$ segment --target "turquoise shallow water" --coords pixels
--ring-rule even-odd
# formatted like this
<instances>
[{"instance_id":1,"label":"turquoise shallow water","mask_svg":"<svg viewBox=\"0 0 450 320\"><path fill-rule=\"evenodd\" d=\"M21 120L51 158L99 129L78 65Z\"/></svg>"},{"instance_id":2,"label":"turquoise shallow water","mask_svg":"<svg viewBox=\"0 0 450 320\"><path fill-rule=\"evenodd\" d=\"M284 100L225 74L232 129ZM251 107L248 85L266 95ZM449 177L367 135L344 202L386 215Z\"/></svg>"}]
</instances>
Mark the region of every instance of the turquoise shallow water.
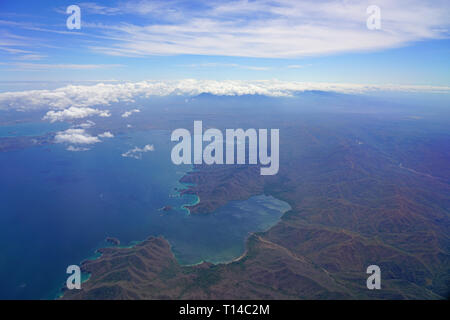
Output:
<instances>
[{"instance_id":1,"label":"turquoise shallow water","mask_svg":"<svg viewBox=\"0 0 450 320\"><path fill-rule=\"evenodd\" d=\"M0 175L2 179L0 187L0 275L3 279L0 291L0 298L40 299L54 297L66 278L65 269L69 264L79 264L83 259L95 257L95 249L108 245L103 240L108 236L116 237L125 245L154 236L161 235L168 239L178 260L184 264L194 264L205 260L213 262L229 261L242 254L246 237L251 232L264 230L275 224L289 207L286 203L269 196L257 196L245 201L233 201L209 215L190 215L183 205L195 203L199 199L194 195L180 195L175 188L185 188L178 180L187 172L191 170L191 166L174 166L170 159L170 131L147 131L120 135L93 146L90 151L72 152L66 150L67 146L59 144L0 153ZM123 153L135 147L141 147L152 143L156 150L143 153L141 159L122 157ZM159 209L168 204L175 210L165 212Z\"/></svg>"}]
</instances>

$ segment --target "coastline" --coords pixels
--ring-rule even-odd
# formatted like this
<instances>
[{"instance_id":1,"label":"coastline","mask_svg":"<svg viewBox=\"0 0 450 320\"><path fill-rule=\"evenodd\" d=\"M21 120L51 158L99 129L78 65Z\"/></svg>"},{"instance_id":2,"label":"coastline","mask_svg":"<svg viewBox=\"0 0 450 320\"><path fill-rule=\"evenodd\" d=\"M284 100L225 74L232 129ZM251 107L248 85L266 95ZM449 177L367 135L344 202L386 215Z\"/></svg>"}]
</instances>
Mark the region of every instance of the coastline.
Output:
<instances>
[{"instance_id":1,"label":"coastline","mask_svg":"<svg viewBox=\"0 0 450 320\"><path fill-rule=\"evenodd\" d=\"M249 251L249 245L248 240L254 235L261 232L265 232L269 230L278 224L286 213L292 210L292 206L287 202L271 196L274 199L281 201L287 205L288 207L280 211L281 214L276 223L263 230L255 231L248 233L243 240L244 242L244 250L238 255L230 259L218 260L212 260L204 259L196 263L191 264L183 263L180 260L174 252L172 243L165 237L161 235L156 236L152 235L148 236L146 239L139 241L135 241L127 245L113 246L109 246L105 248L120 249L133 249L138 245L155 238L160 238L164 240L168 245L170 249L170 252L177 264L181 267L192 267L199 266L204 264L217 266L224 265L228 265L233 263L238 262L246 257ZM90 273L82 271L82 274L89 275L82 283L84 283L90 279ZM101 259L104 253L99 253L95 259L89 259L94 260ZM65 296L63 292L57 299L61 299ZM263 195L255 195L255 197L261 196ZM87 259L80 264L82 265ZM233 201L239 201L238 199ZM97 250L101 250L101 248Z\"/></svg>"},{"instance_id":2,"label":"coastline","mask_svg":"<svg viewBox=\"0 0 450 320\"><path fill-rule=\"evenodd\" d=\"M223 259L203 259L196 263L191 264L182 262L173 249L172 244L167 238L160 234L151 234L140 240L129 241L127 245L122 244L114 246L105 245L97 248L92 256L81 261L80 265L82 270L82 274L85 278L82 283L84 283L90 279L91 274L85 271L83 273L83 264L88 261L101 259L103 255L99 250L106 248L131 249L140 244L154 237L162 237L169 244L171 252L176 261L180 266L185 267L200 265L204 263L215 265L227 265L242 259L248 254L248 239L254 234L258 232L264 232L277 225L284 215L292 209L292 205L283 200L276 198L271 195L266 195L264 193L254 194L248 198L259 196L269 196L277 200L282 201L289 207L280 209L280 215L277 221L266 228L256 231L252 231L245 235L243 239L243 250L237 255L235 255L231 258L228 257ZM193 166L187 170L182 172L182 177L178 179L172 189L175 189L180 198L185 195L194 196L193 202L186 203L176 208L187 213L187 215L191 215L191 208L197 205L201 202L200 196L195 193L186 192L196 185L195 183L183 181L183 178L197 171ZM64 286L61 289L62 292L56 296L56 299L62 299L65 293ZM222 207L231 202L238 201L247 201L248 199L228 200Z\"/></svg>"},{"instance_id":3,"label":"coastline","mask_svg":"<svg viewBox=\"0 0 450 320\"><path fill-rule=\"evenodd\" d=\"M189 215L191 214L191 212L189 208L194 206L200 203L200 197L196 194L189 194L196 197L194 203L184 204L179 209L186 210Z\"/></svg>"},{"instance_id":4,"label":"coastline","mask_svg":"<svg viewBox=\"0 0 450 320\"><path fill-rule=\"evenodd\" d=\"M104 248L111 248L130 249L154 236L150 235L142 240L134 240L125 245L124 244L114 245L110 244L109 246L107 241L104 241L106 245L99 247L95 249L93 254L84 259L79 263L80 267L87 261L97 260L101 258L103 254L98 251ZM187 189L190 183L184 183L180 181L182 179L178 179L176 183L176 190L179 195L179 197L183 197L185 194L191 196L195 196L196 198L193 203L182 204L179 209L183 211L187 211L187 214L190 214L189 206L193 206L200 203L200 196L193 194L183 193L182 191ZM61 287L55 289L56 293L49 293L49 297L54 297L49 299L53 300L62 299L66 291L65 288L65 282ZM91 276L91 274L82 270L81 269L82 284L89 280ZM184 177L187 173L195 171L193 166L188 170L182 172ZM178 263L179 262L175 255L174 256ZM170 242L166 239L170 246L171 247Z\"/></svg>"}]
</instances>

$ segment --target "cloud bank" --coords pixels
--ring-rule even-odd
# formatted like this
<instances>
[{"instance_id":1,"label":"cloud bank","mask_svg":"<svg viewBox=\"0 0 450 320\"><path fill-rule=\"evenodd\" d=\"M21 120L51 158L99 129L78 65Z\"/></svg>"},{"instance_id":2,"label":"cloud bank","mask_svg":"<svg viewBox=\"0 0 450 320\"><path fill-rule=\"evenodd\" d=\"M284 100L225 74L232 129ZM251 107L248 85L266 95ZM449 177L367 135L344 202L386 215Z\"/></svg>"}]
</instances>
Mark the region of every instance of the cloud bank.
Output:
<instances>
[{"instance_id":1,"label":"cloud bank","mask_svg":"<svg viewBox=\"0 0 450 320\"><path fill-rule=\"evenodd\" d=\"M149 98L153 96L167 96L171 95L194 96L204 93L229 96L252 95L263 95L273 97L287 97L292 96L299 92L314 90L353 94L361 94L376 91L385 91L450 93L450 86L402 85L376 85L333 83L292 82L273 80L245 81L237 80L205 80L183 79L185 80L128 82L116 83L99 83L95 85L70 85L53 90L34 90L15 92L8 92L0 93L0 109L8 109L27 110L39 108L53 108L45 115L45 119L53 122L74 119L78 119L93 115L105 117L110 115L109 111L92 108L96 106L107 106L113 103L122 102L134 102L136 98Z\"/></svg>"}]
</instances>

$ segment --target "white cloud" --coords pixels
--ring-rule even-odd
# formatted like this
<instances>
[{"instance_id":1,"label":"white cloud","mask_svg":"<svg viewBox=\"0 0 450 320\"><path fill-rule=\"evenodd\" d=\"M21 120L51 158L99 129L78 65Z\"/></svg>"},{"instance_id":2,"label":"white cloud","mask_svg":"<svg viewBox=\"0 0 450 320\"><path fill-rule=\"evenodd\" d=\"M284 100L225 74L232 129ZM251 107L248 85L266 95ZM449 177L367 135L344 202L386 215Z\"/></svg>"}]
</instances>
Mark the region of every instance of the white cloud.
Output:
<instances>
[{"instance_id":1,"label":"white cloud","mask_svg":"<svg viewBox=\"0 0 450 320\"><path fill-rule=\"evenodd\" d=\"M306 66L300 65L288 65L287 68L290 69L298 69L303 68Z\"/></svg>"},{"instance_id":2,"label":"white cloud","mask_svg":"<svg viewBox=\"0 0 450 320\"><path fill-rule=\"evenodd\" d=\"M132 101L133 94L141 90L136 84L125 83L113 84L99 83L93 86L77 85L69 85L53 90L32 90L0 93L0 109L8 108L25 109L49 107L55 109L65 109L71 107L88 107L98 105L108 105L111 103L121 101Z\"/></svg>"},{"instance_id":3,"label":"white cloud","mask_svg":"<svg viewBox=\"0 0 450 320\"><path fill-rule=\"evenodd\" d=\"M103 133L98 135L98 137L103 138L113 138L114 136L111 132L107 131Z\"/></svg>"},{"instance_id":4,"label":"white cloud","mask_svg":"<svg viewBox=\"0 0 450 320\"><path fill-rule=\"evenodd\" d=\"M121 14L120 9L111 7L102 6L92 2L85 2L83 3L79 3L80 8L92 14L106 15L110 15ZM64 10L63 13L65 14Z\"/></svg>"},{"instance_id":5,"label":"white cloud","mask_svg":"<svg viewBox=\"0 0 450 320\"><path fill-rule=\"evenodd\" d=\"M90 120L87 120L87 121L78 125L77 126L77 127L84 128L89 128L94 126L95 124L96 123Z\"/></svg>"},{"instance_id":6,"label":"white cloud","mask_svg":"<svg viewBox=\"0 0 450 320\"><path fill-rule=\"evenodd\" d=\"M40 60L47 57L48 56L37 54L26 54L24 55L18 56L14 59L19 60L25 60L29 61L34 60Z\"/></svg>"},{"instance_id":7,"label":"white cloud","mask_svg":"<svg viewBox=\"0 0 450 320\"><path fill-rule=\"evenodd\" d=\"M249 70L258 71L266 71L272 69L268 67L256 66L244 65L232 63L199 63L201 64L197 64L181 65L183 66L195 68L222 68L220 67L227 68L236 68Z\"/></svg>"},{"instance_id":8,"label":"white cloud","mask_svg":"<svg viewBox=\"0 0 450 320\"><path fill-rule=\"evenodd\" d=\"M83 147L75 147L71 145L67 147L66 150L69 151L75 152L86 151L90 150L89 148Z\"/></svg>"},{"instance_id":9,"label":"white cloud","mask_svg":"<svg viewBox=\"0 0 450 320\"><path fill-rule=\"evenodd\" d=\"M112 64L107 65L105 64L53 64L31 63L11 63L8 65L15 69L13 70L30 71L34 71L57 70L59 69L64 70L88 70L97 69L112 68L121 67L124 65ZM22 57L22 60L33 60L29 58ZM39 60L35 58L34 60Z\"/></svg>"},{"instance_id":10,"label":"white cloud","mask_svg":"<svg viewBox=\"0 0 450 320\"><path fill-rule=\"evenodd\" d=\"M121 116L124 118L126 118L133 114L134 113L138 113L141 111L138 109L134 109L129 111L124 112Z\"/></svg>"},{"instance_id":11,"label":"white cloud","mask_svg":"<svg viewBox=\"0 0 450 320\"><path fill-rule=\"evenodd\" d=\"M8 92L0 93L0 109L6 109L11 108L19 110L27 110L35 108L45 108L58 109L47 112L44 118L53 121L63 121L69 119L77 119L95 115L105 117L110 116L109 111L91 108L100 105L104 106L119 102L133 102L137 98L148 98L152 96L164 96L173 95L194 96L204 93L219 95L263 95L276 97L283 96L290 96L296 93L311 90L316 90L355 94L379 91L424 92L443 93L450 94L450 86L408 85L387 84L379 85L315 82L293 82L274 80L256 80L252 81L230 80L206 80L184 79L185 80L128 82L112 83L101 83L94 85L70 85L53 90L35 90L16 92Z\"/></svg>"},{"instance_id":12,"label":"white cloud","mask_svg":"<svg viewBox=\"0 0 450 320\"><path fill-rule=\"evenodd\" d=\"M129 157L137 159L141 159L142 157L142 153L144 153L150 151L154 151L154 147L153 145L149 145L147 144L142 148L136 147L124 153L122 153L122 157Z\"/></svg>"},{"instance_id":13,"label":"white cloud","mask_svg":"<svg viewBox=\"0 0 450 320\"><path fill-rule=\"evenodd\" d=\"M93 144L101 142L99 138L86 133L84 129L68 129L64 131L62 131L57 133L55 137L55 143L59 143L80 144Z\"/></svg>"},{"instance_id":14,"label":"white cloud","mask_svg":"<svg viewBox=\"0 0 450 320\"><path fill-rule=\"evenodd\" d=\"M132 56L185 54L276 58L285 57L299 57L347 52L379 50L398 47L421 40L448 38L450 7L448 0L378 0L374 3L369 0L354 1L328 0L324 1L310 0L295 1L291 0L227 1L209 1L197 6L189 6L177 1L151 1L141 0L113 8L98 8L97 12L137 14L158 18L156 23L107 25L86 25L86 28L95 28L97 33L111 40L107 45L93 45L91 49L110 55ZM368 30L366 26L367 15L366 10L368 6L375 4L381 8L382 30Z\"/></svg>"},{"instance_id":15,"label":"white cloud","mask_svg":"<svg viewBox=\"0 0 450 320\"><path fill-rule=\"evenodd\" d=\"M85 107L68 107L70 108L60 111L54 111L52 110L47 112L43 119L45 120L49 120L50 122L63 121L88 117L93 115L97 115L101 117L109 117L110 115L109 110L102 110Z\"/></svg>"}]
</instances>

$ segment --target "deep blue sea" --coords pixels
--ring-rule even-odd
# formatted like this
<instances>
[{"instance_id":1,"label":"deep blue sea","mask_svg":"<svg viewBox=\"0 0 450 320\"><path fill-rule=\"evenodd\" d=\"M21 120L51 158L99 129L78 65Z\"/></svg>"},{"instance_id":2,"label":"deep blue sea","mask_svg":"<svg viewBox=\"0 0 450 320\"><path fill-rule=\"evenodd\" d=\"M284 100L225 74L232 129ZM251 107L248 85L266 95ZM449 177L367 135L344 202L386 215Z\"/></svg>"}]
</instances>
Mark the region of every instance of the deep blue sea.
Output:
<instances>
[{"instance_id":1,"label":"deep blue sea","mask_svg":"<svg viewBox=\"0 0 450 320\"><path fill-rule=\"evenodd\" d=\"M69 126L68 124L63 122L59 122L51 124L51 125L45 122L24 122L12 125L0 125L0 138L3 137L31 136L36 136L45 134L59 130L66 130Z\"/></svg>"},{"instance_id":2,"label":"deep blue sea","mask_svg":"<svg viewBox=\"0 0 450 320\"><path fill-rule=\"evenodd\" d=\"M203 261L220 262L229 261L243 254L245 241L250 232L265 230L276 223L284 212L290 209L288 204L269 196L256 196L248 200L231 202L210 215L190 215L183 205L199 201L195 195L181 196L175 188L186 188L178 181L192 167L173 165L170 159L171 144L169 131L147 131L123 134L93 145L89 151L76 152L66 151L67 145L53 144L0 153L0 275L1 279L0 299L51 299L56 297L67 276L65 272L68 265L79 264L82 260L94 256L97 248L107 246L104 238L111 236L120 239L122 245L128 245L151 236L163 235L171 244L176 257L182 264L194 264ZM49 132L49 125L28 125L0 127L0 136L35 135ZM135 147L141 148L148 144L154 145L155 150L143 153L141 159L122 157L123 153ZM160 209L169 204L175 210L165 212Z\"/></svg>"}]
</instances>

